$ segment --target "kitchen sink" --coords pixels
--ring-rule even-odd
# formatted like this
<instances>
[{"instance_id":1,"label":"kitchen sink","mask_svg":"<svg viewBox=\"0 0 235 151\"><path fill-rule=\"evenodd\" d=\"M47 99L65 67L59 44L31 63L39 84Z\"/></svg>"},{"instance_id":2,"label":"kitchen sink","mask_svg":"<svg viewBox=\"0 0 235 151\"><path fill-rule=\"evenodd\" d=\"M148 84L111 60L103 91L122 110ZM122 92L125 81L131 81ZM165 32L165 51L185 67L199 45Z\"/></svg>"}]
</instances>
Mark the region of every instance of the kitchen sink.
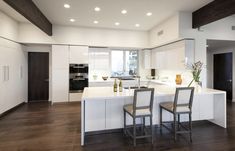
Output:
<instances>
[{"instance_id":1,"label":"kitchen sink","mask_svg":"<svg viewBox=\"0 0 235 151\"><path fill-rule=\"evenodd\" d=\"M130 89L134 89L138 89L139 87L135 86L131 87L130 88ZM145 86L139 86L141 87L140 88L144 89L142 88L148 88ZM124 87L124 89L129 89L129 88L130 87Z\"/></svg>"}]
</instances>

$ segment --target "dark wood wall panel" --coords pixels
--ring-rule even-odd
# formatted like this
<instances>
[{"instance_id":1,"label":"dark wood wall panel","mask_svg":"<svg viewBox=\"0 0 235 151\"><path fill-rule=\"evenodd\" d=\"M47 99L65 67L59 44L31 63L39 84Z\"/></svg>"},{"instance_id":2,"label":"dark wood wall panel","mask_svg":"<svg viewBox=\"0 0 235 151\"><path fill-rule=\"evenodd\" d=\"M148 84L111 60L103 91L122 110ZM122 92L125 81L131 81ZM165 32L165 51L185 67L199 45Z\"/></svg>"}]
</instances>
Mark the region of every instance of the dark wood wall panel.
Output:
<instances>
[{"instance_id":1,"label":"dark wood wall panel","mask_svg":"<svg viewBox=\"0 0 235 151\"><path fill-rule=\"evenodd\" d=\"M194 12L193 13L193 28L199 28L199 27L213 22L218 20L229 16L235 14L235 0L214 0L214 1L208 4Z\"/></svg>"},{"instance_id":2,"label":"dark wood wall panel","mask_svg":"<svg viewBox=\"0 0 235 151\"><path fill-rule=\"evenodd\" d=\"M47 34L47 35L52 36L52 25L51 23L44 15L34 3L32 0L4 0L5 2L22 15L39 28Z\"/></svg>"}]
</instances>

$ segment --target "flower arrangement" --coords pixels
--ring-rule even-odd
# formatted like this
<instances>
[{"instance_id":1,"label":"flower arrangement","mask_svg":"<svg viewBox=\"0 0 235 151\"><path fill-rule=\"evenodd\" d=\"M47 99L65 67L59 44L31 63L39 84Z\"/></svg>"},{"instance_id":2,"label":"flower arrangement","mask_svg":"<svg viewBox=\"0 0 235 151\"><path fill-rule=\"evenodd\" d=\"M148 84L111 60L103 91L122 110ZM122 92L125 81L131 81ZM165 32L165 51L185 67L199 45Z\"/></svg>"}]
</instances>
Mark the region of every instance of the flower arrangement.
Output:
<instances>
[{"instance_id":1,"label":"flower arrangement","mask_svg":"<svg viewBox=\"0 0 235 151\"><path fill-rule=\"evenodd\" d=\"M189 88L193 82L193 81L197 82L201 82L199 81L200 79L200 74L202 70L203 63L200 61L197 62L192 64L191 67L193 78L192 80L188 86Z\"/></svg>"}]
</instances>

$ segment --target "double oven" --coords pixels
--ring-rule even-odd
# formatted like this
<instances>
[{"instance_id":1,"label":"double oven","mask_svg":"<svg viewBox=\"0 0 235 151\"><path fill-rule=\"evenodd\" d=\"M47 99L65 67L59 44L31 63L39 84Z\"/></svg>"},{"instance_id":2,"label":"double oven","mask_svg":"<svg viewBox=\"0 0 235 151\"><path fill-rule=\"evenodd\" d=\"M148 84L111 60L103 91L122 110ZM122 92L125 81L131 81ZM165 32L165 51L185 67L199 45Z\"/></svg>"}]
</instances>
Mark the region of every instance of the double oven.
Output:
<instances>
[{"instance_id":1,"label":"double oven","mask_svg":"<svg viewBox=\"0 0 235 151\"><path fill-rule=\"evenodd\" d=\"M78 93L83 92L84 88L87 87L88 87L88 64L70 64L70 69L69 67L70 72L69 77L70 77L69 82L70 93Z\"/></svg>"}]
</instances>

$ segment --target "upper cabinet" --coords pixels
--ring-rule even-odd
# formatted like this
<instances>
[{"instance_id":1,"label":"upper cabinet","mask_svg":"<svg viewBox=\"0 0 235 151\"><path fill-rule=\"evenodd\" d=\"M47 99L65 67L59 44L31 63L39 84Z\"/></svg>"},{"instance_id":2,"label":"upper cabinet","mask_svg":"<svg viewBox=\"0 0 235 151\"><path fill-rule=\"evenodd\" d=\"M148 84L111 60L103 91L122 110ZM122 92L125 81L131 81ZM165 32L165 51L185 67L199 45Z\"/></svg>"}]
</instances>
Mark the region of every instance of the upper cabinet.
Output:
<instances>
[{"instance_id":1,"label":"upper cabinet","mask_svg":"<svg viewBox=\"0 0 235 151\"><path fill-rule=\"evenodd\" d=\"M70 46L69 51L69 59L71 64L88 64L88 46Z\"/></svg>"},{"instance_id":2,"label":"upper cabinet","mask_svg":"<svg viewBox=\"0 0 235 151\"><path fill-rule=\"evenodd\" d=\"M143 51L144 59L144 68L147 69L151 69L152 68L151 65L151 50L143 50L144 52Z\"/></svg>"},{"instance_id":3,"label":"upper cabinet","mask_svg":"<svg viewBox=\"0 0 235 151\"><path fill-rule=\"evenodd\" d=\"M159 69L174 70L181 70L186 68L186 64L190 64L194 62L194 40L182 40L180 41L166 45L151 50L151 68Z\"/></svg>"},{"instance_id":4,"label":"upper cabinet","mask_svg":"<svg viewBox=\"0 0 235 151\"><path fill-rule=\"evenodd\" d=\"M52 68L55 69L68 69L69 65L69 54L68 49L69 51L69 46L63 45L52 45Z\"/></svg>"}]
</instances>

